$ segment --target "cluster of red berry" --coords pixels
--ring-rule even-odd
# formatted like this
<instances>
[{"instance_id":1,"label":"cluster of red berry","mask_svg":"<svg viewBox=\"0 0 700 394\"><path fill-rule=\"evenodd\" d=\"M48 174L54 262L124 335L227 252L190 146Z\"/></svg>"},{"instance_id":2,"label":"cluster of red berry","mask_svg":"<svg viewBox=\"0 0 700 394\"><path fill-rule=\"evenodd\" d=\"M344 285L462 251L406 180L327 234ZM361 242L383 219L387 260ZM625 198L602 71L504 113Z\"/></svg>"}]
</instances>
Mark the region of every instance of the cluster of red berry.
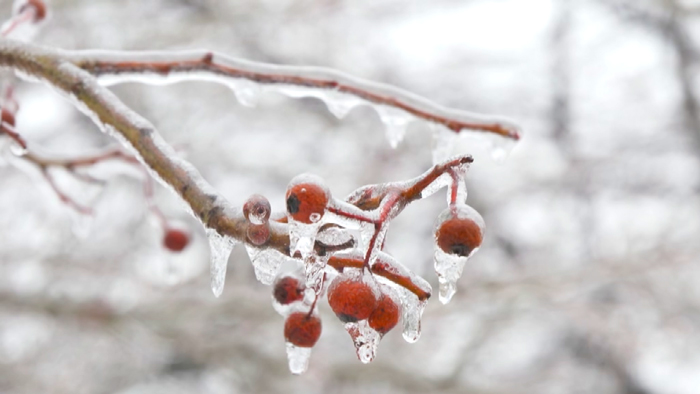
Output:
<instances>
[{"instance_id":1,"label":"cluster of red berry","mask_svg":"<svg viewBox=\"0 0 700 394\"><path fill-rule=\"evenodd\" d=\"M279 274L273 285L273 297L278 309L285 317L284 336L287 343L299 348L312 348L321 336L322 324L317 309L317 301L325 292L330 307L352 336L360 357L360 347L363 343L357 341L359 327L367 327L380 338L394 328L401 319L404 299L396 289L403 289L415 293L414 286L407 285L406 276L396 276L399 280L393 280L391 276L381 274L396 271L384 261L380 264L369 263L370 250L362 250L365 260L347 266L326 265L331 254L322 246L321 256L316 249L310 258L294 254L290 244L290 252L299 264L295 272ZM290 224L290 240L293 225L313 229L312 234L316 235L329 224L344 229L331 219L340 216L359 222L364 221L379 228L392 218L375 213L390 210L382 207L382 202L367 202L376 194L365 192L361 204L351 204L335 200L319 178L303 175L292 180L285 193L287 216L277 220ZM483 234L483 224L479 218L464 214L463 203L454 202L440 215L436 229L436 247L446 254L458 258L466 258L481 245ZM244 204L243 211L248 221L248 240L256 246L263 246L269 236L268 222L270 215L270 204L263 196L254 195ZM312 280L309 275L308 264L317 264L322 261L322 281ZM383 249L383 239L376 244L364 247ZM429 294L410 294L423 301ZM395 205L401 205L399 198L394 197ZM355 248L357 244L351 243L349 247ZM379 272L383 278L377 278Z\"/></svg>"}]
</instances>

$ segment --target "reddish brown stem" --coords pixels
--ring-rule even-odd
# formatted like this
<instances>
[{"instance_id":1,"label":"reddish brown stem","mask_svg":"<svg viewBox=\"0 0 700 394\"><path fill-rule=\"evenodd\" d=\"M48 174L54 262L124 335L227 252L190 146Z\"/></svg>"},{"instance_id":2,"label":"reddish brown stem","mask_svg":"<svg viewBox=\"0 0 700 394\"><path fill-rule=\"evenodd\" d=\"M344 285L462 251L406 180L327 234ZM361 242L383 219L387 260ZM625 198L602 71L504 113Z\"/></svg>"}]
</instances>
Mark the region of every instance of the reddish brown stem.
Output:
<instances>
[{"instance_id":1,"label":"reddish brown stem","mask_svg":"<svg viewBox=\"0 0 700 394\"><path fill-rule=\"evenodd\" d=\"M53 178L45 167L42 167L41 170L42 174L47 181L50 186L62 202L67 205L74 209L80 213L86 215L92 215L93 213L92 209L88 207L82 205L77 202L69 196L61 191L57 184L55 182Z\"/></svg>"}]
</instances>

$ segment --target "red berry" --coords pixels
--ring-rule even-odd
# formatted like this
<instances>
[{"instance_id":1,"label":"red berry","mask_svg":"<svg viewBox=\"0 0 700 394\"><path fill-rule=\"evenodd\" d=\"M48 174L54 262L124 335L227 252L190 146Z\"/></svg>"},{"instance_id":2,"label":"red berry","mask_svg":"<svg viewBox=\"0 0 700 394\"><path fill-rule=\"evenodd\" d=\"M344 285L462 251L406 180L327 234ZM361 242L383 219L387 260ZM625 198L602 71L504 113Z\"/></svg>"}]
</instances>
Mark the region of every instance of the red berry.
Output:
<instances>
[{"instance_id":1,"label":"red berry","mask_svg":"<svg viewBox=\"0 0 700 394\"><path fill-rule=\"evenodd\" d=\"M292 218L297 221L308 224L316 222L320 220L324 213L330 197L329 191L317 177L306 174L294 178L288 187L286 194L286 203L287 211Z\"/></svg>"},{"instance_id":2,"label":"red berry","mask_svg":"<svg viewBox=\"0 0 700 394\"><path fill-rule=\"evenodd\" d=\"M274 284L274 288L273 295L276 301L282 305L286 305L303 299L305 287L300 281L292 277L283 277Z\"/></svg>"},{"instance_id":3,"label":"red berry","mask_svg":"<svg viewBox=\"0 0 700 394\"><path fill-rule=\"evenodd\" d=\"M258 194L250 196L243 206L243 212L246 219L251 223L256 225L260 225L268 222L271 212L271 207L269 202L266 197Z\"/></svg>"},{"instance_id":4,"label":"red berry","mask_svg":"<svg viewBox=\"0 0 700 394\"><path fill-rule=\"evenodd\" d=\"M15 122L16 122L14 113L13 113L8 110L4 108L3 107L1 111L0 109L0 120L4 123L12 127L15 127Z\"/></svg>"},{"instance_id":5,"label":"red berry","mask_svg":"<svg viewBox=\"0 0 700 394\"><path fill-rule=\"evenodd\" d=\"M378 332L383 335L385 334L395 327L399 320L400 312L400 308L392 298L385 294L378 301L376 309L370 315L368 320L369 326Z\"/></svg>"},{"instance_id":6,"label":"red berry","mask_svg":"<svg viewBox=\"0 0 700 394\"><path fill-rule=\"evenodd\" d=\"M181 230L177 229L167 229L163 242L164 246L168 249L174 252L179 252L183 250L188 245L189 241L189 237L187 233Z\"/></svg>"},{"instance_id":7,"label":"red berry","mask_svg":"<svg viewBox=\"0 0 700 394\"><path fill-rule=\"evenodd\" d=\"M284 328L284 335L286 340L296 346L301 347L313 347L319 338L321 333L322 326L321 321L317 316L302 312L296 312L288 315Z\"/></svg>"},{"instance_id":8,"label":"red berry","mask_svg":"<svg viewBox=\"0 0 700 394\"><path fill-rule=\"evenodd\" d=\"M436 241L439 248L446 253L461 256L469 256L472 251L480 246L482 242L483 232L483 220L479 214L469 206L463 205L448 207L440 216L440 221L436 229Z\"/></svg>"},{"instance_id":9,"label":"red berry","mask_svg":"<svg viewBox=\"0 0 700 394\"><path fill-rule=\"evenodd\" d=\"M331 283L328 289L328 302L331 308L340 320L346 323L367 319L375 308L377 304L377 300L373 291L369 285L358 279L343 277L339 277Z\"/></svg>"},{"instance_id":10,"label":"red berry","mask_svg":"<svg viewBox=\"0 0 700 394\"><path fill-rule=\"evenodd\" d=\"M47 11L46 6L42 0L27 0L25 4L20 7L19 12L23 12L29 7L34 8L34 16L33 21L38 22L42 20L46 17L46 13Z\"/></svg>"}]
</instances>

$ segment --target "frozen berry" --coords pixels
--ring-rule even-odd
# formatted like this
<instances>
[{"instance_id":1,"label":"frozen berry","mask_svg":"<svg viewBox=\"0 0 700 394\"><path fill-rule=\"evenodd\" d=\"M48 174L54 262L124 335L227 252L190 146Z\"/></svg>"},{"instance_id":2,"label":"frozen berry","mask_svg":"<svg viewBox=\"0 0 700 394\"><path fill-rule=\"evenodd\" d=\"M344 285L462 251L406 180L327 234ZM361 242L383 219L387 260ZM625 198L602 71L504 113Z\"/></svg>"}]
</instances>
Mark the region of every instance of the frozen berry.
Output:
<instances>
[{"instance_id":1,"label":"frozen berry","mask_svg":"<svg viewBox=\"0 0 700 394\"><path fill-rule=\"evenodd\" d=\"M271 207L269 202L266 197L258 194L254 194L243 204L243 212L246 219L251 223L256 225L260 225L268 222L271 212Z\"/></svg>"},{"instance_id":2,"label":"frozen berry","mask_svg":"<svg viewBox=\"0 0 700 394\"><path fill-rule=\"evenodd\" d=\"M344 277L337 277L331 284L328 289L328 302L331 308L340 320L346 323L367 319L376 307L377 301L374 293L370 286L359 279Z\"/></svg>"},{"instance_id":3,"label":"frozen berry","mask_svg":"<svg viewBox=\"0 0 700 394\"><path fill-rule=\"evenodd\" d=\"M322 326L321 321L317 316L302 312L296 312L288 315L284 328L284 335L286 340L292 344L299 347L313 347L319 338L321 333Z\"/></svg>"},{"instance_id":4,"label":"frozen berry","mask_svg":"<svg viewBox=\"0 0 700 394\"><path fill-rule=\"evenodd\" d=\"M10 111L3 108L0 112L0 120L3 123L12 127L15 127L15 115L11 112Z\"/></svg>"},{"instance_id":5,"label":"frozen berry","mask_svg":"<svg viewBox=\"0 0 700 394\"><path fill-rule=\"evenodd\" d=\"M450 207L440 215L440 219L435 234L438 247L446 253L461 256L469 256L474 249L481 246L483 234L483 220L479 214L470 207L465 205L458 207Z\"/></svg>"},{"instance_id":6,"label":"frozen berry","mask_svg":"<svg viewBox=\"0 0 700 394\"><path fill-rule=\"evenodd\" d=\"M378 300L376 309L370 315L368 320L369 326L378 332L383 335L385 334L395 327L399 320L400 312L400 308L392 298L385 294Z\"/></svg>"},{"instance_id":7,"label":"frozen berry","mask_svg":"<svg viewBox=\"0 0 700 394\"><path fill-rule=\"evenodd\" d=\"M163 242L164 246L171 251L175 252L179 252L186 248L189 242L189 237L187 233L181 230L177 229L167 229Z\"/></svg>"},{"instance_id":8,"label":"frozen berry","mask_svg":"<svg viewBox=\"0 0 700 394\"><path fill-rule=\"evenodd\" d=\"M324 213L330 197L330 193L320 178L308 174L304 174L294 178L290 183L287 189L286 196L286 206L288 214L296 221L308 224L318 222Z\"/></svg>"},{"instance_id":9,"label":"frozen berry","mask_svg":"<svg viewBox=\"0 0 700 394\"><path fill-rule=\"evenodd\" d=\"M270 237L270 232L268 224L254 225L252 224L247 227L247 237L249 241L253 244L258 246L262 245L267 242Z\"/></svg>"},{"instance_id":10,"label":"frozen berry","mask_svg":"<svg viewBox=\"0 0 700 394\"><path fill-rule=\"evenodd\" d=\"M287 276L280 279L274 285L273 295L276 301L282 305L286 305L296 301L301 301L304 297L304 292L305 286L300 281L295 278Z\"/></svg>"},{"instance_id":11,"label":"frozen berry","mask_svg":"<svg viewBox=\"0 0 700 394\"><path fill-rule=\"evenodd\" d=\"M46 6L42 0L27 0L25 4L23 4L19 9L19 13L23 12L30 7L34 9L34 16L33 21L38 22L44 19L46 16L47 9Z\"/></svg>"}]
</instances>

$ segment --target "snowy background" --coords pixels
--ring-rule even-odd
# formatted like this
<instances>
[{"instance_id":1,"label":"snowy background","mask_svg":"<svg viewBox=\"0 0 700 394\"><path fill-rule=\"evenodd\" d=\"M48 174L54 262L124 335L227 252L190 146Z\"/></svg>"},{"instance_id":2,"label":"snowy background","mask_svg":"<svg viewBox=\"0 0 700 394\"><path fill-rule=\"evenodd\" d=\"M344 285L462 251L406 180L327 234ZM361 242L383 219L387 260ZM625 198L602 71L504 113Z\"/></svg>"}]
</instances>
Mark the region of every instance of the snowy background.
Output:
<instances>
[{"instance_id":1,"label":"snowy background","mask_svg":"<svg viewBox=\"0 0 700 394\"><path fill-rule=\"evenodd\" d=\"M288 372L282 332L283 320L270 305L270 288L257 282L243 247L232 254L224 295L216 300L209 287L208 251L203 232L166 190L157 190L157 203L169 217L196 231L194 242L183 255L168 254L161 246L162 231L148 216L138 179L116 168L96 168L94 173L110 181L103 191L60 180L78 198L93 202L97 212L90 224L77 218L34 173L11 166L0 167L0 393L9 393L415 393L554 393L697 394L700 390L700 142L698 59L700 48L700 2L692 0L263 0L52 0L50 18L35 42L68 49L209 49L262 62L333 67L358 76L399 86L451 107L511 117L523 126L526 135L503 164L495 163L485 151L474 149L476 160L469 174L469 203L480 211L488 224L485 243L466 268L456 296L446 307L432 299L424 315L422 338L415 344L405 343L397 329L385 336L374 363L361 365L343 328L324 302L322 309L324 328L307 373L297 378ZM343 121L335 118L315 99L296 100L268 93L255 108L242 107L228 88L206 83L184 83L163 87L122 84L113 91L144 116L231 201L240 205L250 193L264 193L279 212L288 180L302 171L325 177L335 196L343 196L361 185L414 177L431 166L431 134L425 126L415 125L396 151L389 147L378 115L367 107L355 109ZM18 131L43 151L66 155L85 154L114 143L62 98L41 85L18 84ZM390 227L387 248L395 257L438 287L432 268L432 225L445 203L442 194L410 206ZM11 1L1 0L0 15L10 16Z\"/></svg>"}]
</instances>

